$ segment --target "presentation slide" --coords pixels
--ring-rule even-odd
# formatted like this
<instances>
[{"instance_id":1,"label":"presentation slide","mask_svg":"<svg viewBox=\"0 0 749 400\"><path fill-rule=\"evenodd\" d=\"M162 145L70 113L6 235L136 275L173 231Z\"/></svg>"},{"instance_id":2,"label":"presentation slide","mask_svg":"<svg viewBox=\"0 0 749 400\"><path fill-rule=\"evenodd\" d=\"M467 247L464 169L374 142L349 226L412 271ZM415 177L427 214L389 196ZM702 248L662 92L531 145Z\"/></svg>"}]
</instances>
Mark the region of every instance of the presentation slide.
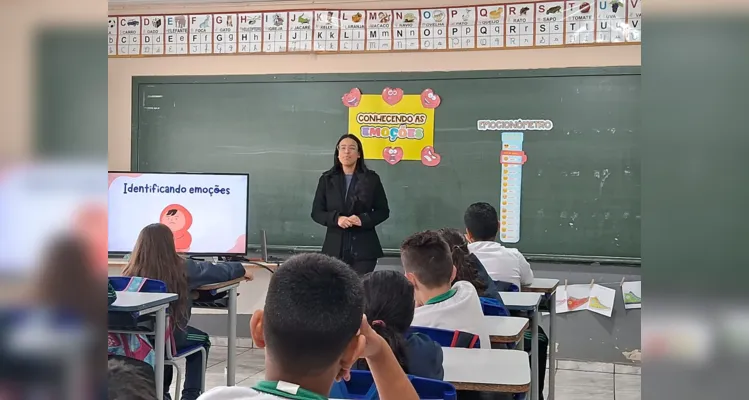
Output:
<instances>
[{"instance_id":1,"label":"presentation slide","mask_svg":"<svg viewBox=\"0 0 749 400\"><path fill-rule=\"evenodd\" d=\"M108 252L123 253L131 252L142 228L152 223L162 223L169 227L174 234L176 248L178 252L192 254L245 254L248 216L248 175L151 173L109 173L108 214Z\"/></svg>"}]
</instances>

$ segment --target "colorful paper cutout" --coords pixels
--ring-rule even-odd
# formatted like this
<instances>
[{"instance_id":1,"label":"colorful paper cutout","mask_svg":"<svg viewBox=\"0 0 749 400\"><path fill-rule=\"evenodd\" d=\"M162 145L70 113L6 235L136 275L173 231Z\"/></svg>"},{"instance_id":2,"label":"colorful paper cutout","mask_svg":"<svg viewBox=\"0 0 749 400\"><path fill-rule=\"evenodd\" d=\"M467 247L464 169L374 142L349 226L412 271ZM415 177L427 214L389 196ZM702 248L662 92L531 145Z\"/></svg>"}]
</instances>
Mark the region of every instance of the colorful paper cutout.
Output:
<instances>
[{"instance_id":1,"label":"colorful paper cutout","mask_svg":"<svg viewBox=\"0 0 749 400\"><path fill-rule=\"evenodd\" d=\"M441 160L441 156L435 152L432 146L426 146L422 149L421 156L421 160L423 165L430 167L438 166Z\"/></svg>"},{"instance_id":2,"label":"colorful paper cutout","mask_svg":"<svg viewBox=\"0 0 749 400\"><path fill-rule=\"evenodd\" d=\"M349 132L355 135L362 141L365 159L383 160L392 165L402 161L420 161L427 166L437 166L441 161L441 157L434 148L434 110L442 101L431 89L427 89L420 94L406 95L401 88L385 87L381 94L363 94L355 88L343 95L342 102L349 110ZM424 95L428 99L427 108L424 104ZM391 155L391 149L396 151Z\"/></svg>"},{"instance_id":3,"label":"colorful paper cutout","mask_svg":"<svg viewBox=\"0 0 749 400\"><path fill-rule=\"evenodd\" d=\"M398 88L394 88L386 87L382 93L382 97L385 102L386 103L392 106L396 105L398 103L402 100L404 94L402 89Z\"/></svg>"},{"instance_id":4,"label":"colorful paper cutout","mask_svg":"<svg viewBox=\"0 0 749 400\"><path fill-rule=\"evenodd\" d=\"M362 95L360 89L356 88L352 88L350 91L342 96L342 101L345 106L350 108L353 107L358 107L360 103Z\"/></svg>"},{"instance_id":5,"label":"colorful paper cutout","mask_svg":"<svg viewBox=\"0 0 749 400\"><path fill-rule=\"evenodd\" d=\"M401 161L403 157L403 149L399 147L387 147L383 149L383 158L389 165L394 165Z\"/></svg>"},{"instance_id":6,"label":"colorful paper cutout","mask_svg":"<svg viewBox=\"0 0 749 400\"><path fill-rule=\"evenodd\" d=\"M520 239L520 212L522 185L522 165L528 160L523 149L523 140L524 134L521 132L502 132L502 150L500 154L500 162L502 169L501 181L502 185L500 214L501 220L500 227L499 240L504 243L517 243Z\"/></svg>"}]
</instances>

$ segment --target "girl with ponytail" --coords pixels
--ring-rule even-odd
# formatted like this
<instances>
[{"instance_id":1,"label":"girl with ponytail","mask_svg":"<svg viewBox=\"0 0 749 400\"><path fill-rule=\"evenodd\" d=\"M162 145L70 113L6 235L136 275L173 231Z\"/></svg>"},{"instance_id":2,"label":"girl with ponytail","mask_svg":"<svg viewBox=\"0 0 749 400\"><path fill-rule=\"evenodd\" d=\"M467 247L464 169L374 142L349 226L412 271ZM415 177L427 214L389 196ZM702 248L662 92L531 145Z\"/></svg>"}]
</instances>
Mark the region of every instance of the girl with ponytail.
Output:
<instances>
[{"instance_id":1,"label":"girl with ponytail","mask_svg":"<svg viewBox=\"0 0 749 400\"><path fill-rule=\"evenodd\" d=\"M441 347L426 335L418 333L409 334L409 330L414 314L414 290L410 283L403 274L396 271L375 271L364 276L362 281L364 289L365 303L365 314L375 332L385 339L392 350L405 373L425 378L442 380L444 373L442 365L443 356ZM359 360L354 369L369 369L364 360Z\"/></svg>"},{"instance_id":2,"label":"girl with ponytail","mask_svg":"<svg viewBox=\"0 0 749 400\"><path fill-rule=\"evenodd\" d=\"M437 231L441 237L447 243L451 250L453 264L456 269L456 274L455 279L452 283L459 281L466 281L472 284L480 297L487 297L501 300L499 296L497 287L488 274L486 270L477 257L469 252L468 245L463 234L456 229L450 228L443 228Z\"/></svg>"}]
</instances>

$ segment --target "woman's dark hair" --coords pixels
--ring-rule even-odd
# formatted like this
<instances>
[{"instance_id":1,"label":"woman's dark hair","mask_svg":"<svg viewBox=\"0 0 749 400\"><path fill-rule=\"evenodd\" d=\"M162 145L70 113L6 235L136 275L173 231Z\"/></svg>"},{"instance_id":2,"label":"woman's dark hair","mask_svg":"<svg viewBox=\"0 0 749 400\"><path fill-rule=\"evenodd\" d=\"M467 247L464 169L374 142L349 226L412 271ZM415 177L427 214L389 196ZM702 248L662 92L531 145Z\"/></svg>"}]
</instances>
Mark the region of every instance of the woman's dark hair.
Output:
<instances>
[{"instance_id":1,"label":"woman's dark hair","mask_svg":"<svg viewBox=\"0 0 749 400\"><path fill-rule=\"evenodd\" d=\"M359 156L356 165L355 170L358 172L364 172L368 170L364 160L364 156L363 147L361 142L359 138L352 134L343 134L338 140L336 144L334 155L334 164L333 169L341 171L342 169L342 165L339 159L339 150L338 148L341 141L345 139L350 139L356 142L358 150Z\"/></svg>"},{"instance_id":2,"label":"woman's dark hair","mask_svg":"<svg viewBox=\"0 0 749 400\"><path fill-rule=\"evenodd\" d=\"M406 342L406 335L414 318L414 288L402 273L395 271L388 270L369 273L362 278L364 292L365 306L364 310L368 321L375 332L385 339L405 373L409 372L407 368L408 360Z\"/></svg>"},{"instance_id":3,"label":"woman's dark hair","mask_svg":"<svg viewBox=\"0 0 749 400\"><path fill-rule=\"evenodd\" d=\"M437 231L441 237L450 247L452 255L452 262L456 269L455 281L466 281L472 284L476 289L480 297L487 290L486 284L479 279L477 270L472 264L470 259L471 257L464 235L456 229L452 228L443 228Z\"/></svg>"}]
</instances>

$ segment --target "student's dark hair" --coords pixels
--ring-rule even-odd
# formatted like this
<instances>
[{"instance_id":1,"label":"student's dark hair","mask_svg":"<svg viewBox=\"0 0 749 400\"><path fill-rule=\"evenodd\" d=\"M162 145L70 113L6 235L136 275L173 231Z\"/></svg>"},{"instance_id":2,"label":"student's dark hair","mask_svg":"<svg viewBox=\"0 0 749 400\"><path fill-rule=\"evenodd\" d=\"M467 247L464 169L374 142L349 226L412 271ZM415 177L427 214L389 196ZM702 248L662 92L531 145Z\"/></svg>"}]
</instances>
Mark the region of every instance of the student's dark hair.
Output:
<instances>
[{"instance_id":1,"label":"student's dark hair","mask_svg":"<svg viewBox=\"0 0 749 400\"><path fill-rule=\"evenodd\" d=\"M414 234L405 239L401 246L401 260L405 271L415 274L419 282L428 288L435 288L441 285L449 284L451 279L453 266L450 251L448 245L440 236L437 232L428 230Z\"/></svg>"},{"instance_id":2,"label":"student's dark hair","mask_svg":"<svg viewBox=\"0 0 749 400\"><path fill-rule=\"evenodd\" d=\"M385 339L389 345L405 373L409 373L407 368L408 362L406 342L406 335L413 320L414 314L414 288L401 272L389 270L371 272L364 276L362 280L364 291L364 312L373 330Z\"/></svg>"},{"instance_id":3,"label":"student's dark hair","mask_svg":"<svg viewBox=\"0 0 749 400\"><path fill-rule=\"evenodd\" d=\"M334 153L334 164L333 169L340 171L342 171L342 165L339 159L339 150L338 148L341 141L345 139L350 139L356 142L358 150L359 156L358 161L357 159L355 170L358 172L366 172L368 169L365 163L364 158L363 146L359 138L352 134L344 134L337 141Z\"/></svg>"},{"instance_id":4,"label":"student's dark hair","mask_svg":"<svg viewBox=\"0 0 749 400\"><path fill-rule=\"evenodd\" d=\"M456 270L456 276L453 282L458 281L466 281L472 284L480 295L485 292L487 288L485 283L479 279L478 272L471 260L471 256L464 235L456 229L452 228L441 228L438 232L442 238L448 245L451 249L452 253L452 260Z\"/></svg>"},{"instance_id":5,"label":"student's dark hair","mask_svg":"<svg viewBox=\"0 0 749 400\"><path fill-rule=\"evenodd\" d=\"M268 352L279 367L286 373L294 375L314 374L331 367L342 354L360 328L363 312L363 292L360 278L351 268L341 261L322 254L303 254L289 258L271 277L264 307L263 329Z\"/></svg>"},{"instance_id":6,"label":"student's dark hair","mask_svg":"<svg viewBox=\"0 0 749 400\"><path fill-rule=\"evenodd\" d=\"M188 324L189 300L188 279L186 273L186 261L176 251L173 234L168 226L158 223L145 226L140 232L127 265L121 274L125 276L141 277L159 280L165 283L168 291L178 294L178 299L170 303L169 308L175 327L184 330Z\"/></svg>"},{"instance_id":7,"label":"student's dark hair","mask_svg":"<svg viewBox=\"0 0 749 400\"><path fill-rule=\"evenodd\" d=\"M121 356L110 356L108 362L108 400L156 400L157 396L156 393L154 373L152 367L147 363L134 359Z\"/></svg>"},{"instance_id":8,"label":"student's dark hair","mask_svg":"<svg viewBox=\"0 0 749 400\"><path fill-rule=\"evenodd\" d=\"M470 205L467 209L464 215L464 222L467 229L475 241L495 241L498 230L498 217L496 209L488 203L483 202L479 202Z\"/></svg>"}]
</instances>

